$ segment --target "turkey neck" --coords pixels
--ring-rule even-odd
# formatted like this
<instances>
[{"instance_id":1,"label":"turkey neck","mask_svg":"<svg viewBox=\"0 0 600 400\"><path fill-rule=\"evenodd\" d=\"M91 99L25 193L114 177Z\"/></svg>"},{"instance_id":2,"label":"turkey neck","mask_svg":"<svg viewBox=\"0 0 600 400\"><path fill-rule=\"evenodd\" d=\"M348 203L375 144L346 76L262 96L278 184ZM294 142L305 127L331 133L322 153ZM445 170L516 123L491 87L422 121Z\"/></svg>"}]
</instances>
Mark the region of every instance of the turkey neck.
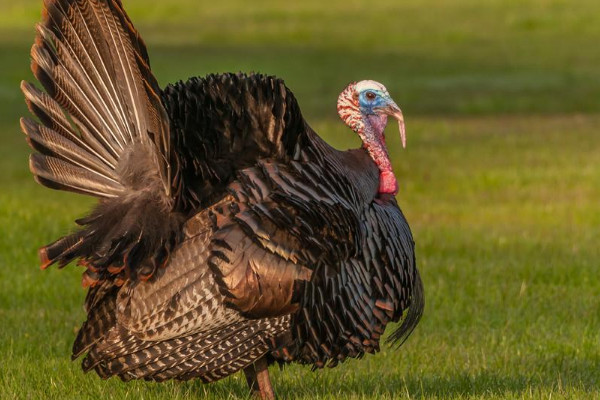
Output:
<instances>
[{"instance_id":1,"label":"turkey neck","mask_svg":"<svg viewBox=\"0 0 600 400\"><path fill-rule=\"evenodd\" d=\"M363 146L367 151L381 172L391 172L392 168L385 142L384 130L387 124L387 115L369 115L364 118L364 128L362 132L359 132L359 135L363 141Z\"/></svg>"},{"instance_id":2,"label":"turkey neck","mask_svg":"<svg viewBox=\"0 0 600 400\"><path fill-rule=\"evenodd\" d=\"M363 117L364 128L358 133L363 142L363 146L367 151L379 170L379 184L378 193L396 195L398 190L398 185L394 174L385 142L384 130L387 124L387 115L368 115Z\"/></svg>"}]
</instances>

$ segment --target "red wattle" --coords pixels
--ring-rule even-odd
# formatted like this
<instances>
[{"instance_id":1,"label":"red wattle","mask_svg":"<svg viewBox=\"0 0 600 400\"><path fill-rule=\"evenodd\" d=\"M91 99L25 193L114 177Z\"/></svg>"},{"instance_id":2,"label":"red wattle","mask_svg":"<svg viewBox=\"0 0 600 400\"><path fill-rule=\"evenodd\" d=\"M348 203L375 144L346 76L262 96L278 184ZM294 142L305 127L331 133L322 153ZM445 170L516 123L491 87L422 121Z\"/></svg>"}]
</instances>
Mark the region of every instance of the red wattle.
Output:
<instances>
[{"instance_id":1,"label":"red wattle","mask_svg":"<svg viewBox=\"0 0 600 400\"><path fill-rule=\"evenodd\" d=\"M385 170L380 172L379 183L379 187L378 192L381 194L387 194L396 195L398 192L398 184L395 176L392 171Z\"/></svg>"}]
</instances>

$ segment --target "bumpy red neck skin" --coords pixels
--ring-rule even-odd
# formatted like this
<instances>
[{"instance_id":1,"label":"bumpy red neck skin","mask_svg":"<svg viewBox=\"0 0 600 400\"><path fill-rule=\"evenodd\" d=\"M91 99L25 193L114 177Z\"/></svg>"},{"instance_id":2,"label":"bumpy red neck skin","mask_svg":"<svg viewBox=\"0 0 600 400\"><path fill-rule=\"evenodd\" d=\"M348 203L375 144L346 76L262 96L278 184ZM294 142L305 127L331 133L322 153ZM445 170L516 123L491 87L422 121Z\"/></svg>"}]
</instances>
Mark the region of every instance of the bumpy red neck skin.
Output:
<instances>
[{"instance_id":1,"label":"bumpy red neck skin","mask_svg":"<svg viewBox=\"0 0 600 400\"><path fill-rule=\"evenodd\" d=\"M387 123L387 115L369 115L366 119L363 132L357 132L363 141L363 144L380 171L378 194L387 194L396 195L398 191L398 184L394 174L385 142L384 130Z\"/></svg>"},{"instance_id":2,"label":"bumpy red neck skin","mask_svg":"<svg viewBox=\"0 0 600 400\"><path fill-rule=\"evenodd\" d=\"M355 83L348 86L339 96L337 105L338 113L343 121L353 130L357 133L363 142L363 146L368 152L380 171L378 194L385 194L396 195L398 191L398 184L392 168L385 142L384 132L387 122L387 115L370 115L366 116L361 113L358 102L358 95L355 87Z\"/></svg>"}]
</instances>

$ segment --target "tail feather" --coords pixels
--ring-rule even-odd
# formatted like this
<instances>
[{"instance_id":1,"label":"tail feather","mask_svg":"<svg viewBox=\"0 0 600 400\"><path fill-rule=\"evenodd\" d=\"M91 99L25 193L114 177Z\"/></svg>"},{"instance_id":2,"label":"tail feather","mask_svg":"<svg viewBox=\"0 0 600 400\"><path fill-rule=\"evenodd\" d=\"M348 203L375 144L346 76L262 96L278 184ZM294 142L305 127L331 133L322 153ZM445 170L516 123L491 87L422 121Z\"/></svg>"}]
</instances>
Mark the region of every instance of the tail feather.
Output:
<instances>
[{"instance_id":1,"label":"tail feather","mask_svg":"<svg viewBox=\"0 0 600 400\"><path fill-rule=\"evenodd\" d=\"M84 67L91 68L100 60L84 59L87 52L82 50L82 45L76 41L73 46L68 42L64 44L47 28L42 25L38 25L38 32L45 40L35 45L32 50L32 56L34 60L39 60L43 57L51 57L53 64L47 60L44 64L53 71L54 80L45 84L46 89L54 91L58 90L70 96L71 101L66 101L70 111L74 108L83 110L90 109L97 118L97 122L102 127L107 129L112 140L122 148L127 144L127 140L123 137L114 136L120 132L119 124L126 121L117 121L118 117L111 114L110 103L110 95L97 77L87 72ZM48 48L47 43L52 43L56 50ZM104 134L98 134L97 139L104 140Z\"/></svg>"},{"instance_id":2,"label":"tail feather","mask_svg":"<svg viewBox=\"0 0 600 400\"><path fill-rule=\"evenodd\" d=\"M76 253L77 249L83 244L85 234L82 230L63 237L48 245L40 248L39 255L42 265L42 269L45 269L57 260L62 260L67 259L66 255L70 253ZM66 262L59 263L59 267L66 265Z\"/></svg>"},{"instance_id":3,"label":"tail feather","mask_svg":"<svg viewBox=\"0 0 600 400\"><path fill-rule=\"evenodd\" d=\"M114 172L105 165L97 161L95 157L87 151L63 136L48 128L42 125L39 125L30 119L21 118L21 128L26 134L29 145L34 149L45 155L57 157L64 161L69 162L77 166L91 171L119 185L118 178Z\"/></svg>"},{"instance_id":4,"label":"tail feather","mask_svg":"<svg viewBox=\"0 0 600 400\"><path fill-rule=\"evenodd\" d=\"M61 266L80 258L88 268L84 276L84 284L94 284L112 274L121 273L121 265L126 265L125 277L148 276L177 243L183 218L174 209L175 199L172 194L169 119L159 97L160 89L151 71L145 46L118 0L44 0L43 20L37 27L37 36L31 50L32 72L46 91L42 92L24 81L21 86L30 111L39 118L39 123L22 118L21 127L35 153L30 158L30 169L38 182L46 187L99 197L100 203L92 213L81 221L82 229L40 250L43 268L55 262Z\"/></svg>"},{"instance_id":5,"label":"tail feather","mask_svg":"<svg viewBox=\"0 0 600 400\"><path fill-rule=\"evenodd\" d=\"M96 140L81 125L77 131L65 115L60 105L52 98L29 83L23 81L21 84L21 89L24 93L29 110L40 119L43 125L69 140L79 147L89 152L92 156L112 169L115 169L118 163L114 155L112 155ZM73 122L77 121L74 117L70 116Z\"/></svg>"},{"instance_id":6,"label":"tail feather","mask_svg":"<svg viewBox=\"0 0 600 400\"><path fill-rule=\"evenodd\" d=\"M56 157L46 156L39 153L35 153L30 156L30 169L35 175L39 182L51 188L71 191L83 194L87 194L99 197L118 197L122 192L123 186L119 183L109 179L89 169L76 166L72 163L64 161Z\"/></svg>"},{"instance_id":7,"label":"tail feather","mask_svg":"<svg viewBox=\"0 0 600 400\"><path fill-rule=\"evenodd\" d=\"M34 62L33 73L51 96L56 99L63 108L74 118L80 121L80 127L91 133L95 141L99 142L113 157L117 158L125 146L114 139L115 127L110 125L107 120L85 91L85 87L70 76L63 65L55 63L52 59L57 56L50 56L50 51L36 43L32 49L31 55Z\"/></svg>"}]
</instances>

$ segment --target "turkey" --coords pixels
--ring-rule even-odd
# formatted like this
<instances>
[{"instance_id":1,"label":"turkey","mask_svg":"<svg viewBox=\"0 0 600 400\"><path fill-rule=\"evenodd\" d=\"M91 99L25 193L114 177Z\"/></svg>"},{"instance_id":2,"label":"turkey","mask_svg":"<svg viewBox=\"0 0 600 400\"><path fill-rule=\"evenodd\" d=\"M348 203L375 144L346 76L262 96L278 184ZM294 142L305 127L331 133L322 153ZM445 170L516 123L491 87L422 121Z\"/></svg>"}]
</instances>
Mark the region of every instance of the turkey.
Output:
<instances>
[{"instance_id":1,"label":"turkey","mask_svg":"<svg viewBox=\"0 0 600 400\"><path fill-rule=\"evenodd\" d=\"M93 196L99 201L90 214L76 221L78 229L39 250L43 269L54 263L60 268L74 261L84 268L82 283L88 290L85 302L87 317L74 341L72 359L83 356L83 371L94 370L101 378L142 379L156 381L198 379L211 383L243 369L253 392L266 399L274 396L268 374L268 364L296 362L320 368L379 351L382 333L390 322L400 322L387 340L400 346L418 324L424 305L422 284L416 267L412 234L395 198L398 188L385 144L384 129L390 116L398 121L403 145L406 141L402 113L382 84L368 80L350 84L337 99L338 116L363 140L362 148L339 152L321 139L304 120L294 96L279 78L257 74L215 74L170 85L162 91L151 71L146 46L118 0L45 0L43 15L31 52L33 73L45 90L23 81L22 88L29 109L37 119L22 118L21 126L32 149L29 166L37 182L47 187Z\"/></svg>"}]
</instances>

